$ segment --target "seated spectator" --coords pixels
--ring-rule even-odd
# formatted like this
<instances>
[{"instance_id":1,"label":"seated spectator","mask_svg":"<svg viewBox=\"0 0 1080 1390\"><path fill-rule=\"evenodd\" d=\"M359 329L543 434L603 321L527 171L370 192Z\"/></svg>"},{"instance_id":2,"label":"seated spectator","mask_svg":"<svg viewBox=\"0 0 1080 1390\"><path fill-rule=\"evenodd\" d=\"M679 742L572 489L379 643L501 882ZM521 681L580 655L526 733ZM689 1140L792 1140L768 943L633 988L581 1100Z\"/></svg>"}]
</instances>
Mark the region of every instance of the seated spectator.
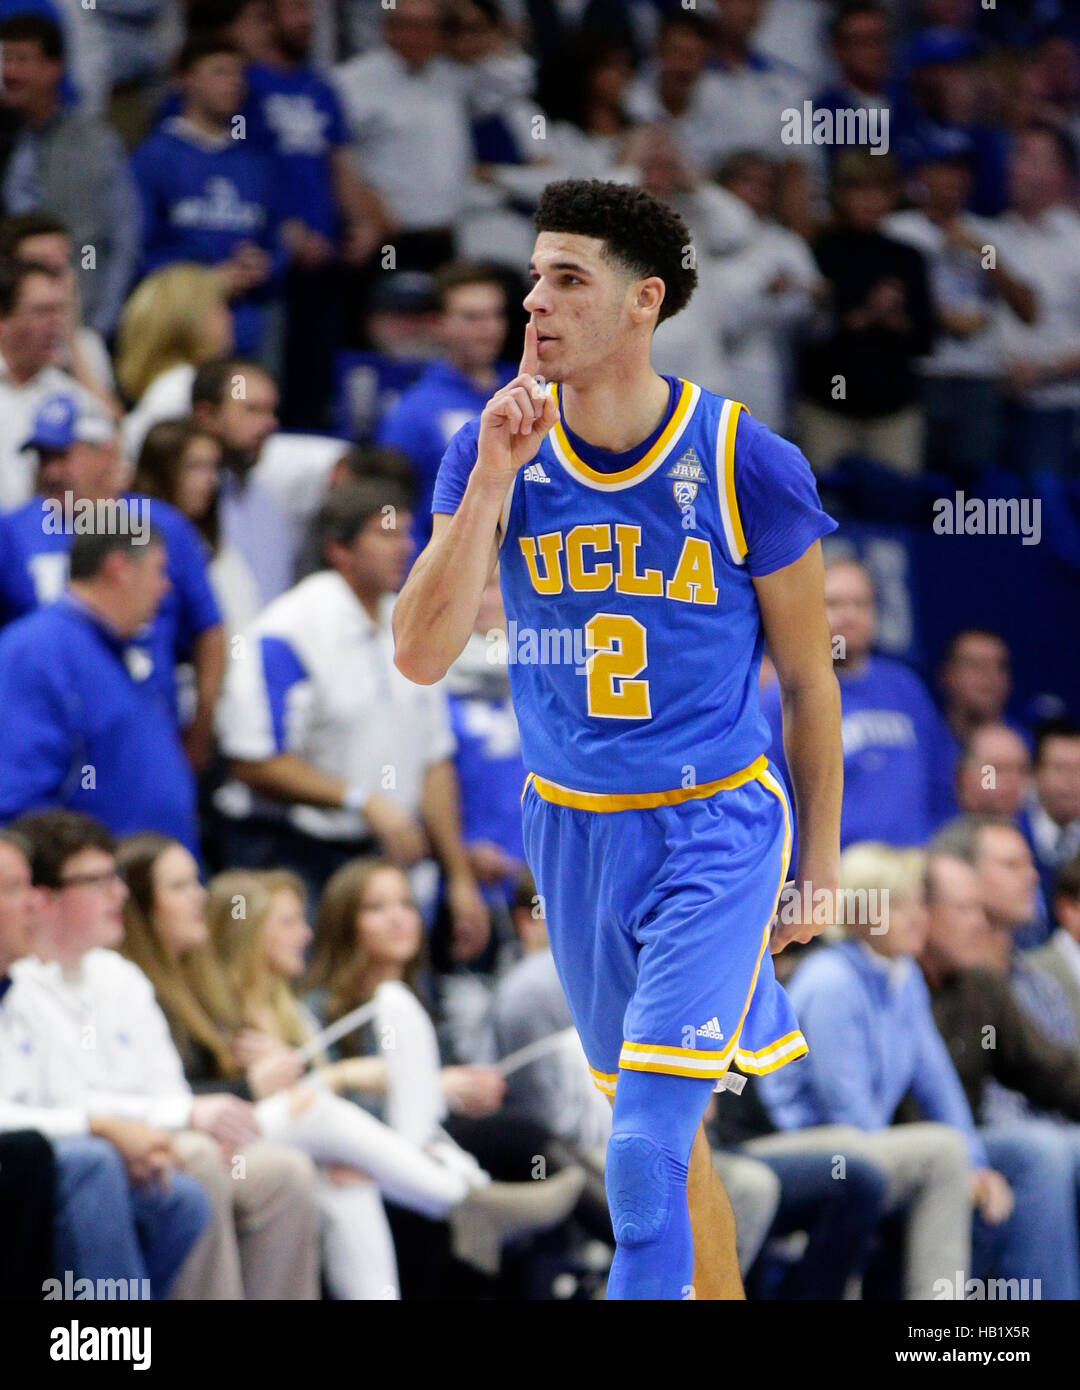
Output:
<instances>
[{"instance_id":1,"label":"seated spectator","mask_svg":"<svg viewBox=\"0 0 1080 1390\"><path fill-rule=\"evenodd\" d=\"M931 841L930 850L964 860L977 873L980 898L989 929L980 939L980 963L1007 979L1017 1000L1034 1018L1046 1035L1063 1046L1074 1047L1080 1040L1066 997L1057 983L1031 967L1027 947L1040 945L1048 936L1048 925L1040 914L1039 877L1028 844L1017 826L998 817L965 815L946 823Z\"/></svg>"},{"instance_id":2,"label":"seated spectator","mask_svg":"<svg viewBox=\"0 0 1080 1390\"><path fill-rule=\"evenodd\" d=\"M212 1203L211 1222L172 1287L171 1297L213 1299L260 1298L313 1298L318 1295L313 1170L303 1156L255 1142L258 1131L250 1106L230 1094L192 1095L148 980L116 951L123 934L122 904L127 893L117 873L113 837L93 818L65 811L22 817L18 829L30 842L34 880L42 901L33 937L33 953L14 970L27 1030L39 1046L46 1047L53 1070L56 1104L131 1120L166 1131L179 1164L205 1187ZM243 1159L244 1182L233 1180L230 1161L237 1152ZM88 1028L96 1046L85 1047Z\"/></svg>"},{"instance_id":3,"label":"seated spectator","mask_svg":"<svg viewBox=\"0 0 1080 1390\"><path fill-rule=\"evenodd\" d=\"M516 366L498 360L507 332L506 292L500 274L489 266L452 263L439 272L434 283L438 315L435 335L444 355L426 367L417 382L406 390L378 428L376 442L400 450L412 465L417 491L413 513L413 536L417 553L426 545L431 533L431 499L440 462L454 434L468 420L479 415L490 396L514 377Z\"/></svg>"},{"instance_id":4,"label":"seated spectator","mask_svg":"<svg viewBox=\"0 0 1080 1390\"><path fill-rule=\"evenodd\" d=\"M1033 854L1047 904L1054 902L1056 873L1080 851L1080 727L1067 720L1046 721L1037 730L1034 763L1034 784L1032 797L1021 813L1020 825Z\"/></svg>"},{"instance_id":5,"label":"seated spectator","mask_svg":"<svg viewBox=\"0 0 1080 1390\"><path fill-rule=\"evenodd\" d=\"M156 615L170 584L163 538L151 530L140 536L130 529L77 535L72 546L68 589L56 601L6 627L0 639L0 820L2 824L26 812L54 805L93 814L117 835L150 827L172 835L194 849L198 841L194 775L181 745L174 708L151 676L147 655L132 644L136 633Z\"/></svg>"},{"instance_id":6,"label":"seated spectator","mask_svg":"<svg viewBox=\"0 0 1080 1390\"><path fill-rule=\"evenodd\" d=\"M410 683L394 666L390 613L412 552L406 500L391 484L371 479L331 494L319 515L320 548L328 567L302 581L263 612L233 655L219 712L221 745L239 787L224 788L218 799L225 836L225 863L248 867L287 866L302 874L316 897L337 863L375 842L396 862L410 868L434 852L446 873L446 895L461 959L477 955L487 943L490 925L461 841L453 741L442 691ZM428 867L427 907L434 907L434 868Z\"/></svg>"},{"instance_id":7,"label":"seated spectator","mask_svg":"<svg viewBox=\"0 0 1080 1390\"><path fill-rule=\"evenodd\" d=\"M1080 1055L1051 1042L1015 1002L1004 977L980 964L988 928L975 871L961 859L934 852L927 865L928 933L919 961L930 992L935 1022L951 1054L973 1114L980 1121L990 1080L1020 1092L1037 1106L1067 1112L1074 1122L1080 1118ZM1062 1237L1076 1230L1077 1208L1075 1162L1066 1129L1039 1120L1020 1119L979 1129L993 1164L1010 1181L1016 1200L1014 1215L995 1232L983 1231L984 1259L995 1262L999 1273L1040 1279L1043 1298L1073 1299L1080 1288L1080 1252L1076 1240Z\"/></svg>"},{"instance_id":8,"label":"seated spectator","mask_svg":"<svg viewBox=\"0 0 1080 1390\"><path fill-rule=\"evenodd\" d=\"M963 628L951 637L940 667L938 680L943 699L943 711L947 722L960 745L966 745L970 737L982 724L1003 722L1012 687L1011 662L1008 645L999 633L982 628Z\"/></svg>"},{"instance_id":9,"label":"seated spectator","mask_svg":"<svg viewBox=\"0 0 1080 1390\"><path fill-rule=\"evenodd\" d=\"M454 230L463 209L468 175L472 162L467 105L443 51L440 8L435 0L401 0L383 15L382 43L337 67L331 75L343 106L360 175L374 189L397 229L393 237L395 268L433 271L454 255Z\"/></svg>"},{"instance_id":10,"label":"seated spectator","mask_svg":"<svg viewBox=\"0 0 1080 1390\"><path fill-rule=\"evenodd\" d=\"M1000 317L1006 391L1006 447L1008 464L1027 478L1040 469L1068 477L1078 476L1074 436L1080 407L1080 213L1076 209L1077 159L1069 139L1055 127L1043 126L1019 132L1013 143L1009 166L1009 210L993 224L991 239L1001 257L1023 273L1035 292L1037 314L1027 320L1005 310Z\"/></svg>"},{"instance_id":11,"label":"seated spectator","mask_svg":"<svg viewBox=\"0 0 1080 1390\"><path fill-rule=\"evenodd\" d=\"M77 401L58 396L43 403L26 447L36 450L39 461L36 496L0 521L0 533L8 539L0 555L0 571L16 572L33 591L37 606L59 599L67 583L70 552L81 523L75 508L85 506L139 515L159 533L166 550L167 590L150 624L133 636L134 648L144 653L148 680L162 694L182 730L186 752L199 771L210 759L213 709L219 695L224 667L224 641L220 614L208 581L207 558L195 528L165 500L145 501L135 491L121 492L117 481L122 474L115 429L109 419L79 411ZM178 669L191 662L194 692L178 690ZM94 511L108 523L109 511ZM72 520L59 523L70 507Z\"/></svg>"},{"instance_id":12,"label":"seated spectator","mask_svg":"<svg viewBox=\"0 0 1080 1390\"><path fill-rule=\"evenodd\" d=\"M256 581L240 551L221 536L218 500L222 448L217 439L188 416L160 421L148 429L139 452L131 491L168 504L186 517L199 532L209 557L207 572L214 595L222 612L224 629L229 636L236 635L255 619L261 605Z\"/></svg>"},{"instance_id":13,"label":"seated spectator","mask_svg":"<svg viewBox=\"0 0 1080 1390\"><path fill-rule=\"evenodd\" d=\"M350 445L342 450L326 474L319 505L332 493L364 479L386 480L400 490L406 498L410 513L413 509L416 485L412 466L404 453L398 449L364 443ZM295 572L297 583L325 566L319 551L316 522L317 510L307 524L306 533L299 549Z\"/></svg>"},{"instance_id":14,"label":"seated spectator","mask_svg":"<svg viewBox=\"0 0 1080 1390\"><path fill-rule=\"evenodd\" d=\"M163 1298L209 1220L209 1202L195 1179L177 1170L167 1134L144 1123L122 1119L79 1106L62 1106L53 1092L49 1072L49 1038L38 1035L21 1011L21 992L11 979L12 967L30 951L34 904L28 841L7 831L0 833L0 1197L7 1225L0 1283L5 1297L14 1297L15 1271L8 1267L8 1252L21 1263L20 1276L38 1287L23 1287L23 1295L41 1299L44 1276L69 1271L75 1279L124 1280L129 1294L138 1298L148 1283L151 1297ZM78 850L68 864L60 894L70 900L112 892L108 884L71 880L80 867ZM23 1170L23 1160L33 1158L36 1178ZM159 1182L168 1175L168 1189Z\"/></svg>"},{"instance_id":15,"label":"seated spectator","mask_svg":"<svg viewBox=\"0 0 1080 1390\"><path fill-rule=\"evenodd\" d=\"M1014 729L1004 724L988 723L977 728L970 736L958 762L956 770L957 810L967 813L1003 817L1017 824L1030 795L1031 779L1031 758L1027 743Z\"/></svg>"},{"instance_id":16,"label":"seated spectator","mask_svg":"<svg viewBox=\"0 0 1080 1390\"><path fill-rule=\"evenodd\" d=\"M192 389L198 367L233 350L233 330L225 287L219 272L187 262L165 266L142 280L126 301L119 324L116 359L118 384L133 407L123 422L122 433L125 456L134 465L147 430L159 421L187 416L192 410Z\"/></svg>"},{"instance_id":17,"label":"seated spectator","mask_svg":"<svg viewBox=\"0 0 1080 1390\"><path fill-rule=\"evenodd\" d=\"M827 470L841 456L851 453L869 456L903 473L915 473L922 467L923 421L914 362L932 349L933 329L925 260L919 252L887 235L881 225L896 203L895 172L889 158L860 150L841 153L834 165L832 195L836 223L813 244L818 267L829 286L830 301L805 346L801 357L799 424L802 448L816 470Z\"/></svg>"},{"instance_id":18,"label":"seated spectator","mask_svg":"<svg viewBox=\"0 0 1080 1390\"><path fill-rule=\"evenodd\" d=\"M0 260L23 260L46 266L59 280L68 299L64 338L59 348L55 365L66 371L84 388L98 397L112 415L119 415L120 406L116 396L112 363L102 333L86 324L74 262L74 251L70 231L61 220L48 212L34 211L9 216L0 223Z\"/></svg>"},{"instance_id":19,"label":"seated spectator","mask_svg":"<svg viewBox=\"0 0 1080 1390\"><path fill-rule=\"evenodd\" d=\"M1029 953L1026 959L1030 965L1054 977L1062 987L1076 1025L1076 1036L1080 1039L1080 854L1061 867L1056 877L1052 905L1055 919L1059 925L1045 944Z\"/></svg>"},{"instance_id":20,"label":"seated spectator","mask_svg":"<svg viewBox=\"0 0 1080 1390\"><path fill-rule=\"evenodd\" d=\"M282 188L276 182L272 159L247 140L234 138L233 123L241 109L244 93L243 62L236 48L225 38L202 35L189 39L177 63L184 98L181 115L168 119L141 144L132 159L142 207L143 275L175 262L195 262L218 270L232 309L234 339L239 352L258 353L265 328L264 311L289 259L280 237Z\"/></svg>"},{"instance_id":21,"label":"seated spectator","mask_svg":"<svg viewBox=\"0 0 1080 1390\"><path fill-rule=\"evenodd\" d=\"M54 363L65 342L67 302L63 281L42 264L16 261L0 264L0 511L20 506L33 494L34 464L24 451L37 412L46 399L60 395L70 396L88 410L100 412L100 401Z\"/></svg>"},{"instance_id":22,"label":"seated spectator","mask_svg":"<svg viewBox=\"0 0 1080 1390\"><path fill-rule=\"evenodd\" d=\"M832 636L841 696L844 761L844 792L841 825L841 846L870 838L897 846L920 846L947 812L954 753L950 749L951 740L921 679L902 663L873 652L878 617L873 582L868 569L853 559L838 556L827 563L825 585L826 609ZM773 684L762 694L762 710L772 732L771 759L785 769L779 687Z\"/></svg>"},{"instance_id":23,"label":"seated spectator","mask_svg":"<svg viewBox=\"0 0 1080 1390\"><path fill-rule=\"evenodd\" d=\"M1036 321L1035 293L1021 277L1022 266L1010 264L998 251L990 258L986 248L994 243L992 224L966 213L972 186L972 148L946 140L919 149L912 163L912 186L918 206L887 216L881 227L886 234L919 250L926 257L936 336L933 351L919 363L926 423L925 465L928 469L951 475L960 483L971 484L983 470L997 463L1001 444L999 397L1001 366L997 343L998 301L1025 323Z\"/></svg>"},{"instance_id":24,"label":"seated spectator","mask_svg":"<svg viewBox=\"0 0 1080 1390\"><path fill-rule=\"evenodd\" d=\"M218 500L219 531L224 540L238 551L256 581L260 608L285 592L292 585L294 560L299 539L278 498L255 473L262 449L277 427L278 390L274 379L258 364L241 358L220 357L205 361L198 369L191 387L191 411L198 425L217 441L221 449Z\"/></svg>"},{"instance_id":25,"label":"seated spectator","mask_svg":"<svg viewBox=\"0 0 1080 1390\"><path fill-rule=\"evenodd\" d=\"M926 933L922 855L917 851L898 852L883 845L863 844L850 847L841 858L840 910L848 938L810 953L786 987L811 1050L807 1060L761 1078L761 1094L772 1119L783 1130L831 1124L845 1127L836 1145L843 1153L852 1127L857 1133L851 1147L879 1164L889 1177L889 1208L906 1205L904 1292L906 1298L935 1298L944 1278L952 1288L958 1272L971 1268L971 1205L991 1224L1000 1224L1011 1212L1012 1198L1007 1182L990 1164L955 1070L933 1020L926 984L913 957L923 949ZM895 1110L909 1090L929 1122L893 1126ZM884 895L885 915L872 911L870 891Z\"/></svg>"},{"instance_id":26,"label":"seated spectator","mask_svg":"<svg viewBox=\"0 0 1080 1390\"><path fill-rule=\"evenodd\" d=\"M64 102L61 91L64 68L64 44L60 29L41 14L16 14L1 24L4 105L15 115L19 131L0 184L0 198L7 214L47 211L60 220L79 249L79 289L88 324L105 337L112 332L137 263L140 233L138 199L119 134L107 123Z\"/></svg>"}]
</instances>

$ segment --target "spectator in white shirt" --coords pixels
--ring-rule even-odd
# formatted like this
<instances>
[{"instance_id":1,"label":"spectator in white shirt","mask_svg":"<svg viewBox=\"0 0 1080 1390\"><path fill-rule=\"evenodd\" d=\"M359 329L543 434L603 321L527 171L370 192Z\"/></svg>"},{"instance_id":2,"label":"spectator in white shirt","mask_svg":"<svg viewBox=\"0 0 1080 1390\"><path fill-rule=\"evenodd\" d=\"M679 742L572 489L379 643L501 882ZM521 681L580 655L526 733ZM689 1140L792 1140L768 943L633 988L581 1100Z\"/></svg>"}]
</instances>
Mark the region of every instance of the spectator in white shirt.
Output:
<instances>
[{"instance_id":1,"label":"spectator in white shirt","mask_svg":"<svg viewBox=\"0 0 1080 1390\"><path fill-rule=\"evenodd\" d=\"M52 810L22 817L15 829L29 842L34 882L40 901L32 943L34 954L14 967L21 1012L35 1043L44 1052L55 1104L135 1121L172 1132L171 1147L178 1162L204 1185L213 1205L212 1220L175 1281L170 1297L210 1299L310 1299L318 1296L314 1167L303 1154L256 1142L259 1133L252 1106L232 1094L192 1094L149 980L115 950L123 936L122 906L128 892L118 874L112 838L91 816Z\"/></svg>"},{"instance_id":2,"label":"spectator in white shirt","mask_svg":"<svg viewBox=\"0 0 1080 1390\"><path fill-rule=\"evenodd\" d=\"M1037 318L1027 324L1010 311L1002 314L1001 328L1006 388L1010 398L1006 405L1007 454L1010 465L1028 477L1038 469L1067 475L1076 471L1077 451L1075 437L1080 411L1080 214L1069 203L1077 187L1076 155L1068 138L1052 126L1035 126L1017 134L1010 158L1010 209L994 223L992 240L998 255L1031 285L1037 298Z\"/></svg>"},{"instance_id":3,"label":"spectator in white shirt","mask_svg":"<svg viewBox=\"0 0 1080 1390\"><path fill-rule=\"evenodd\" d=\"M750 233L743 247L722 263L722 294L726 309L727 395L744 403L757 418L774 430L786 434L790 423L794 371L793 356L796 334L808 320L817 301L825 297L825 285L806 240L797 233L781 225L775 218L779 170L775 162L751 150L734 155L721 169L720 184L739 199L752 215Z\"/></svg>"},{"instance_id":4,"label":"spectator in white shirt","mask_svg":"<svg viewBox=\"0 0 1080 1390\"><path fill-rule=\"evenodd\" d=\"M209 1202L193 1177L176 1173L169 1134L148 1125L53 1104L41 1050L23 1020L10 969L29 952L36 892L32 885L28 843L10 832L0 830L0 1132L31 1131L49 1139L55 1176L52 1228L56 1264L76 1278L123 1280L131 1297L139 1297L147 1280L152 1297L163 1297L209 1219Z\"/></svg>"},{"instance_id":5,"label":"spectator in white shirt","mask_svg":"<svg viewBox=\"0 0 1080 1390\"><path fill-rule=\"evenodd\" d=\"M351 132L360 175L373 187L400 228L393 241L396 269L432 270L454 255L453 229L463 209L472 155L466 98L451 63L442 55L441 10L437 0L399 0L384 13L382 45L339 66L332 73Z\"/></svg>"},{"instance_id":6,"label":"spectator in white shirt","mask_svg":"<svg viewBox=\"0 0 1080 1390\"><path fill-rule=\"evenodd\" d=\"M885 217L882 231L920 251L926 260L936 333L933 351L920 361L926 428L924 466L969 483L997 460L1001 436L999 401L1001 366L995 323L998 300L1022 323L1033 324L1037 315L1035 295L1001 251L990 252L996 238L991 223L966 212L973 186L970 144L953 140L927 144L915 161L912 190L917 206Z\"/></svg>"},{"instance_id":7,"label":"spectator in white shirt","mask_svg":"<svg viewBox=\"0 0 1080 1390\"><path fill-rule=\"evenodd\" d=\"M16 261L0 264L0 510L14 509L33 495L34 461L23 449L39 407L47 396L70 395L91 411L101 409L98 400L55 364L64 342L68 303L62 282L49 268L32 262Z\"/></svg>"},{"instance_id":8,"label":"spectator in white shirt","mask_svg":"<svg viewBox=\"0 0 1080 1390\"><path fill-rule=\"evenodd\" d=\"M258 868L288 866L298 871L316 894L340 861L374 845L404 868L415 866L433 853L443 865L457 957L470 960L486 946L490 924L462 843L457 779L452 760L455 746L442 689L413 685L394 665L390 613L413 554L407 499L392 482L373 479L339 488L325 502L316 521L319 551L327 567L301 581L262 613L232 654L219 713L220 739L236 780L218 796L227 838L225 862ZM425 890L422 873L415 885L433 907L433 873Z\"/></svg>"}]
</instances>

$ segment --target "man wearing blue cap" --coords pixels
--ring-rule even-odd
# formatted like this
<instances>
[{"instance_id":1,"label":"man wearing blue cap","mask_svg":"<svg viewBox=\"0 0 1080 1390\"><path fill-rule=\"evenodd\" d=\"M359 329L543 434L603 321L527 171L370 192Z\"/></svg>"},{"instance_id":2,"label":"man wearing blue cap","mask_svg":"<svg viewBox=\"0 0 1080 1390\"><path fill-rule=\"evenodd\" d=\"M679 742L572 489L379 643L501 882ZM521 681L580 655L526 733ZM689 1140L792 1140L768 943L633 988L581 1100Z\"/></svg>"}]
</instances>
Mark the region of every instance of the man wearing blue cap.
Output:
<instances>
[{"instance_id":1,"label":"man wearing blue cap","mask_svg":"<svg viewBox=\"0 0 1080 1390\"><path fill-rule=\"evenodd\" d=\"M83 515L92 507L108 503L113 516L123 504L125 515L139 526L152 525L165 543L170 589L152 620L133 640L145 654L150 679L185 730L185 746L196 767L204 766L210 757L212 716L224 669L224 640L220 614L209 584L205 546L192 524L178 511L159 499L136 498L120 491L121 463L114 424L105 413L84 406L71 396L60 394L43 400L23 449L37 451L36 496L12 513L0 517L0 612L13 616L59 598L67 583L70 550ZM176 666L189 660L195 669L195 711L180 708Z\"/></svg>"}]
</instances>

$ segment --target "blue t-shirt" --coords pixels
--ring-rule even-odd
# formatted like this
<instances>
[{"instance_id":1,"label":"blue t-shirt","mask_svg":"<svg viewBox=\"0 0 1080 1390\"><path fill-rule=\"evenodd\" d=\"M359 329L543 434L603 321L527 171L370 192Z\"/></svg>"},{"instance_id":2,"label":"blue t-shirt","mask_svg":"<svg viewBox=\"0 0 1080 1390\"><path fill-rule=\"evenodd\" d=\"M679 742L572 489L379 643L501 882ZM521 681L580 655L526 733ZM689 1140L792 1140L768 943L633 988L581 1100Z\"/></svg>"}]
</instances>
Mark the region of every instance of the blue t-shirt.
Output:
<instances>
[{"instance_id":1,"label":"blue t-shirt","mask_svg":"<svg viewBox=\"0 0 1080 1390\"><path fill-rule=\"evenodd\" d=\"M602 794L659 792L708 784L746 768L766 750L769 732L759 708L758 680L763 638L753 579L791 564L836 524L821 510L811 470L799 450L750 417L741 406L684 381L667 378L672 392L666 419L651 439L619 456L591 450L566 431L557 387L560 421L545 437L532 464L519 471L502 510L500 576L507 618L511 684L527 769L567 789ZM476 458L479 418L459 430L442 461L432 510L451 514L459 504Z\"/></svg>"},{"instance_id":2,"label":"blue t-shirt","mask_svg":"<svg viewBox=\"0 0 1080 1390\"><path fill-rule=\"evenodd\" d=\"M149 135L132 155L132 167L141 200L143 257L140 273L144 275L173 262L193 262L211 267L227 260L241 242L253 242L271 254L272 266L269 281L231 302L237 353L250 354L259 348L263 325L263 301L288 259L278 239L284 187L272 155L246 140L228 139L223 145L198 139L178 118L171 118Z\"/></svg>"},{"instance_id":3,"label":"blue t-shirt","mask_svg":"<svg viewBox=\"0 0 1080 1390\"><path fill-rule=\"evenodd\" d=\"M526 772L521 755L520 737L511 700L488 698L478 695L450 695L448 701L451 724L456 740L455 762L460 790L464 842L491 841L510 857L524 864L521 795ZM512 884L501 885L506 896Z\"/></svg>"},{"instance_id":4,"label":"blue t-shirt","mask_svg":"<svg viewBox=\"0 0 1080 1390\"><path fill-rule=\"evenodd\" d=\"M841 697L844 786L841 826L841 846L871 839L900 847L924 845L949 808L939 801L941 763L954 743L923 682L910 668L891 658L871 654L857 675L837 668ZM787 778L782 741L780 691L775 683L762 695L762 707L772 733L770 756Z\"/></svg>"},{"instance_id":5,"label":"blue t-shirt","mask_svg":"<svg viewBox=\"0 0 1080 1390\"><path fill-rule=\"evenodd\" d=\"M145 667L142 654L112 634L78 602L67 596L10 624L0 636L0 824L27 812L57 806L92 814L117 835L153 830L176 838L198 853L195 777L181 747L173 711L151 679L140 679Z\"/></svg>"},{"instance_id":6,"label":"blue t-shirt","mask_svg":"<svg viewBox=\"0 0 1080 1390\"><path fill-rule=\"evenodd\" d=\"M193 642L202 632L221 623L221 615L209 582L207 546L190 521L172 506L158 499L141 498L149 524L161 534L166 548L166 572L171 584L154 619L133 640L132 645L144 651L152 668L149 679L178 717L176 666L190 657ZM0 527L0 594L17 595L19 612L50 603L61 596L67 584L70 553L74 538L71 532L49 530L43 500L39 495L3 517ZM134 494L124 494L126 500L134 500Z\"/></svg>"},{"instance_id":7,"label":"blue t-shirt","mask_svg":"<svg viewBox=\"0 0 1080 1390\"><path fill-rule=\"evenodd\" d=\"M282 69L255 63L247 67L248 100L244 110L248 120L248 136L257 148L265 150L275 158L281 186L281 215L296 218L336 242L340 233L340 219L336 205L330 157L333 151L349 143L349 136L336 90L311 68Z\"/></svg>"},{"instance_id":8,"label":"blue t-shirt","mask_svg":"<svg viewBox=\"0 0 1080 1390\"><path fill-rule=\"evenodd\" d=\"M494 391L500 389L516 375L516 369L506 364L497 364L497 379L492 391L479 390L466 375L448 362L439 361L428 366L416 383L409 387L379 426L376 436L377 443L402 450L413 466L417 493L413 516L413 535L418 554L430 538L432 497L441 460L456 432L481 411Z\"/></svg>"}]
</instances>

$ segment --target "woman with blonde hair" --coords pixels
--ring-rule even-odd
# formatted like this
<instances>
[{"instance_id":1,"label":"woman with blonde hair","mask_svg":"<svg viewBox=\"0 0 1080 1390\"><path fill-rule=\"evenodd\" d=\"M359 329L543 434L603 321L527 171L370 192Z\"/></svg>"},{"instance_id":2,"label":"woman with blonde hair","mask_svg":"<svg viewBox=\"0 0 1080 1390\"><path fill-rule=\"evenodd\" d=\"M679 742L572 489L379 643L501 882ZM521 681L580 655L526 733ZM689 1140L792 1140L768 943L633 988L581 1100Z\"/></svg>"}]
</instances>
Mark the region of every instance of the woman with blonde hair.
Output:
<instances>
[{"instance_id":1,"label":"woman with blonde hair","mask_svg":"<svg viewBox=\"0 0 1080 1390\"><path fill-rule=\"evenodd\" d=\"M121 315L117 334L116 375L121 390L133 407L122 426L125 455L134 461L148 429L157 421L187 415L191 409L191 389L198 366L231 350L233 343L232 321L225 287L217 271L194 263L175 263L153 273L139 283L128 298Z\"/></svg>"}]
</instances>

